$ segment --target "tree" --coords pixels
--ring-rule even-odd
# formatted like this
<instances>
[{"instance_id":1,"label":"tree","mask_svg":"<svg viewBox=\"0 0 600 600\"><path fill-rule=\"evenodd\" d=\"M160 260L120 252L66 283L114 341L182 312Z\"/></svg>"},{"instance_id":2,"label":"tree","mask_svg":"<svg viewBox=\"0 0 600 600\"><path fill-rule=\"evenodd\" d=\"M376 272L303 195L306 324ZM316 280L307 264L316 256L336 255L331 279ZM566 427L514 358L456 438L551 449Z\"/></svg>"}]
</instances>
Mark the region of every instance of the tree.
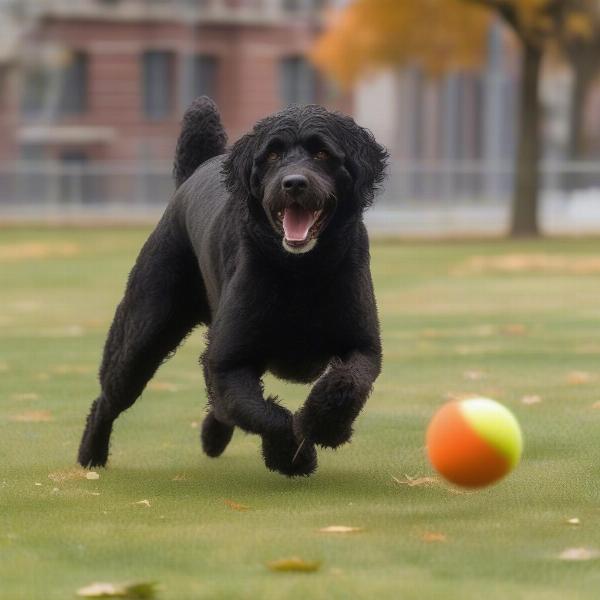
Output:
<instances>
[{"instance_id":1,"label":"tree","mask_svg":"<svg viewBox=\"0 0 600 600\"><path fill-rule=\"evenodd\" d=\"M571 10L561 24L559 43L562 53L570 64L573 71L573 82L571 94L570 119L568 157L573 160L585 158L586 151L584 131L584 106L591 85L598 77L600 73L600 2L596 0L573 0Z\"/></svg>"},{"instance_id":2,"label":"tree","mask_svg":"<svg viewBox=\"0 0 600 600\"><path fill-rule=\"evenodd\" d=\"M577 7L583 0L414 0L400 3L393 0L356 0L316 45L314 61L344 84L350 83L366 70L417 60L432 72L460 66L471 66L482 59L488 20L493 16L499 17L512 30L522 49L521 88L519 106L519 135L515 169L515 184L510 233L515 236L531 236L539 234L538 205L541 106L539 96L539 86L544 55L549 47L556 46L560 36L568 36L568 20L573 25L573 15L577 15L581 27L581 12Z\"/></svg>"}]
</instances>

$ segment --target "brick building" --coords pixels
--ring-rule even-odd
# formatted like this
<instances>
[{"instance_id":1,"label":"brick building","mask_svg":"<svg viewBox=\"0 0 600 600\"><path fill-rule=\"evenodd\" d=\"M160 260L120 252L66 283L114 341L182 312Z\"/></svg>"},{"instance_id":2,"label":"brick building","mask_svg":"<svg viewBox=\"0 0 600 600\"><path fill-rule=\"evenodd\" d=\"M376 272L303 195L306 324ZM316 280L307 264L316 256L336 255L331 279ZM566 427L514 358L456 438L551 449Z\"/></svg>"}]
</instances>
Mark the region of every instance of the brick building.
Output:
<instances>
[{"instance_id":1,"label":"brick building","mask_svg":"<svg viewBox=\"0 0 600 600\"><path fill-rule=\"evenodd\" d=\"M325 2L316 0L77 0L19 0L13 28L20 27L18 46L12 62L0 67L0 125L4 133L0 138L0 159L57 160L71 165L98 161L139 163L171 160L183 110L196 95L208 94L218 102L231 140L235 140L259 118L294 102L318 102L348 111L348 102L320 80L305 57L318 31Z\"/></svg>"}]
</instances>

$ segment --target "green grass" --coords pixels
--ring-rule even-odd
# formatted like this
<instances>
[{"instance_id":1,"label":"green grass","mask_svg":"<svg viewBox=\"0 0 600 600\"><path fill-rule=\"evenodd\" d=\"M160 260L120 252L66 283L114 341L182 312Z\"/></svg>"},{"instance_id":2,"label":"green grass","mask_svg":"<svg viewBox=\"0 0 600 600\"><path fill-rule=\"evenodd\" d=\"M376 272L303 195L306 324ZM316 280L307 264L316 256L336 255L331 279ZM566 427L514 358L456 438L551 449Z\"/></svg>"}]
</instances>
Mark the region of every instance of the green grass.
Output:
<instances>
[{"instance_id":1,"label":"green grass","mask_svg":"<svg viewBox=\"0 0 600 600\"><path fill-rule=\"evenodd\" d=\"M147 232L142 230L15 230L0 230L0 599L65 600L91 581L155 580L161 583L160 599L399 598L571 599L600 597L600 560L566 562L557 557L571 547L600 548L600 410L593 405L600 400L600 274L592 265L575 274L569 266L512 273L463 269L473 256L544 254L569 258L568 265L586 264L581 257L600 256L600 241L425 243L374 243L372 255L385 349L384 368L350 445L335 452L321 451L319 472L310 479L290 480L266 471L259 456L259 439L237 432L224 457L212 461L201 454L195 423L201 419L206 398L197 361L204 338L198 330L156 376L156 384L116 423L111 463L98 480L55 480L72 468L86 412L97 391L96 371L104 337L132 261ZM392 479L433 475L423 451L424 430L433 411L451 394L486 394L510 406L522 423L526 446L522 465L501 484L472 494L456 494L443 485L401 486ZM266 561L294 555L323 562L319 572L307 574L270 573ZM296 407L306 395L307 389L268 378L265 386ZM364 527L364 532L338 536L317 533L318 528L337 524ZM50 411L52 421L14 421L32 411ZM567 380L572 371L588 372L592 380L575 385ZM231 510L224 499L250 506L248 511ZM541 403L526 405L520 400L526 395L540 395ZM427 533L443 534L446 541L425 541ZM565 523L572 516L582 520L578 527Z\"/></svg>"}]
</instances>

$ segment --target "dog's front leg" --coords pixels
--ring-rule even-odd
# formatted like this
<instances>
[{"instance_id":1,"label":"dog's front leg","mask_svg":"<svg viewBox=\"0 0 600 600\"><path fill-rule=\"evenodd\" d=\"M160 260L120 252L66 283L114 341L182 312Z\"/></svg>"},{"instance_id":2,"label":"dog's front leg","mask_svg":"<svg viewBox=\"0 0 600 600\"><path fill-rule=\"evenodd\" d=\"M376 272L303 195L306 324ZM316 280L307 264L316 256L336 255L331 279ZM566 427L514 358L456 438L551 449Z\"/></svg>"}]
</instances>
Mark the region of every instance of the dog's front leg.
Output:
<instances>
[{"instance_id":1,"label":"dog's front leg","mask_svg":"<svg viewBox=\"0 0 600 600\"><path fill-rule=\"evenodd\" d=\"M292 426L293 420L291 412L276 402L275 398L264 398L262 386L259 375L251 368L221 368L212 366L208 360L212 391L211 401L214 415L219 422L237 426L248 432L262 436L262 447L265 464L269 469L290 476L309 475L316 469L317 463L316 451L313 445L309 443L300 444L294 435Z\"/></svg>"},{"instance_id":2,"label":"dog's front leg","mask_svg":"<svg viewBox=\"0 0 600 600\"><path fill-rule=\"evenodd\" d=\"M333 359L325 373L315 383L305 403L294 416L294 431L298 439L326 447L335 448L350 440L353 431L352 425L365 403L371 391L373 384L381 369L381 354L377 351L367 352L355 351L342 358Z\"/></svg>"}]
</instances>

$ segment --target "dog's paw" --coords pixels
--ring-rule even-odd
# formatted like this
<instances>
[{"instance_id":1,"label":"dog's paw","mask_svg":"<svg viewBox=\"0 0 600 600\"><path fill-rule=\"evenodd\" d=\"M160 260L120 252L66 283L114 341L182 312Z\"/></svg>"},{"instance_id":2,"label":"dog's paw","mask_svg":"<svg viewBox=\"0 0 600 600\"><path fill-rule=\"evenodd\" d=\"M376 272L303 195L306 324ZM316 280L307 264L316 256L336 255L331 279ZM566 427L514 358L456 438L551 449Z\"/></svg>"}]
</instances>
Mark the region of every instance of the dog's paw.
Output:
<instances>
[{"instance_id":1,"label":"dog's paw","mask_svg":"<svg viewBox=\"0 0 600 600\"><path fill-rule=\"evenodd\" d=\"M309 440L313 443L328 448L336 448L350 440L353 433L352 425L361 410L363 402L351 380L342 376L335 375L321 379L314 387L305 404L294 416L293 427L296 437Z\"/></svg>"},{"instance_id":2,"label":"dog's paw","mask_svg":"<svg viewBox=\"0 0 600 600\"><path fill-rule=\"evenodd\" d=\"M234 431L234 427L223 423L217 420L213 413L209 411L203 422L201 433L201 439L203 450L209 457L217 457L221 455L228 445L232 437Z\"/></svg>"},{"instance_id":3,"label":"dog's paw","mask_svg":"<svg viewBox=\"0 0 600 600\"><path fill-rule=\"evenodd\" d=\"M334 449L350 441L353 433L352 420L340 420L339 416L334 413L330 413L321 412L317 415L309 411L301 410L294 417L294 429L296 437L307 439L312 443L326 448L330 448Z\"/></svg>"},{"instance_id":4,"label":"dog's paw","mask_svg":"<svg viewBox=\"0 0 600 600\"><path fill-rule=\"evenodd\" d=\"M270 470L278 472L289 477L298 476L309 476L317 469L317 454L314 445L307 440L298 442L290 429L286 435L275 435L263 436L262 441L262 451L266 467Z\"/></svg>"}]
</instances>

